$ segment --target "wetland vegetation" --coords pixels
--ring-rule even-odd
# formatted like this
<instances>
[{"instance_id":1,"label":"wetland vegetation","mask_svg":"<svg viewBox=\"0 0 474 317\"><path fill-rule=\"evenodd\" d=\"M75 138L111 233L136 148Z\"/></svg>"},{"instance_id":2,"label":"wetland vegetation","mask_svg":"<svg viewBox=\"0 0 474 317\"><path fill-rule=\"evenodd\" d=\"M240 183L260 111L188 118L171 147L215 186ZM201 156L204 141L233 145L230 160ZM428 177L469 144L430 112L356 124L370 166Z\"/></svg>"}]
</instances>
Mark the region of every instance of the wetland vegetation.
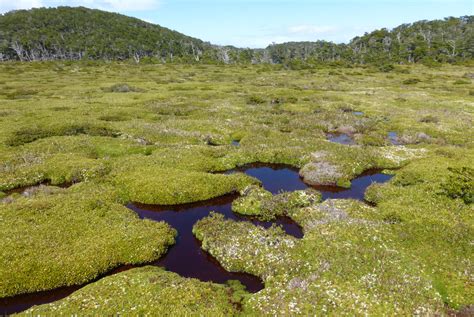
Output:
<instances>
[{"instance_id":1,"label":"wetland vegetation","mask_svg":"<svg viewBox=\"0 0 474 317\"><path fill-rule=\"evenodd\" d=\"M128 203L166 205L192 203L240 192L242 196L232 202L232 211L269 221L284 214L301 227L305 236L298 240L277 226L267 227L220 216L219 210L189 225L202 247L227 271L253 274L263 280L265 289L253 294L235 282L220 284L190 279L153 267L136 268L97 280L60 301L33 308L26 313L79 312L120 313L104 303L117 302L124 312L160 311L166 301L170 310L182 313L257 314L301 313L364 314L435 314L460 309L472 303L473 170L472 131L472 83L456 84L470 69L464 66L398 66L389 75L369 66L345 68L324 67L297 71L269 65L242 66L196 65L135 65L124 63L47 62L26 64L12 63L0 64L1 99L0 106L0 190L4 192L0 210L1 241L0 290L1 298L87 283L121 265L151 263L162 257L180 234L173 222L143 220L126 207ZM308 188L296 174L280 175L267 185L299 181L303 187L259 189L259 178L265 182L265 175L238 167L253 162L290 165L300 170L301 179L315 188L310 191L279 193L279 189L294 191ZM372 204L324 194L328 186L350 187L350 181L369 169L385 170L387 183L369 186L364 198ZM328 142L327 133L350 133L354 145ZM47 182L27 195L9 190ZM110 88L122 82L135 89L122 93ZM416 77L421 81L407 90L402 81ZM73 184L66 188L54 186L66 183Z\"/></svg>"},{"instance_id":2,"label":"wetland vegetation","mask_svg":"<svg viewBox=\"0 0 474 317\"><path fill-rule=\"evenodd\" d=\"M171 63L167 52L157 60L124 56L124 60L106 60L124 54L120 47L103 58L86 57L55 57L58 52L44 51L43 61L16 62L11 46L0 45L0 80L0 314L41 315L344 315L369 315L374 316L471 314L474 308L474 153L473 146L474 78L468 46L472 29L472 16L417 24L421 29L430 26L435 34L448 26L463 46L449 56L442 40L419 56L392 55L391 59L374 53L383 48L375 45L371 53L331 60L289 59L286 48L305 46L295 43L267 48L275 59L251 64L244 50L234 51L236 60L227 64L216 58L220 48L186 36L180 43L181 34L132 19L120 26L127 30L130 22L152 30L153 36L177 40L181 63ZM388 31L368 34L347 46L337 46L340 54L379 36L396 36ZM26 20L29 13L23 11L0 16L0 26L16 16ZM28 60L39 47L22 51L21 60ZM81 8L78 16L107 14ZM202 49L200 64L195 58L194 48ZM48 10L34 11L40 22ZM68 45L76 46L76 38L64 37Z\"/></svg>"}]
</instances>

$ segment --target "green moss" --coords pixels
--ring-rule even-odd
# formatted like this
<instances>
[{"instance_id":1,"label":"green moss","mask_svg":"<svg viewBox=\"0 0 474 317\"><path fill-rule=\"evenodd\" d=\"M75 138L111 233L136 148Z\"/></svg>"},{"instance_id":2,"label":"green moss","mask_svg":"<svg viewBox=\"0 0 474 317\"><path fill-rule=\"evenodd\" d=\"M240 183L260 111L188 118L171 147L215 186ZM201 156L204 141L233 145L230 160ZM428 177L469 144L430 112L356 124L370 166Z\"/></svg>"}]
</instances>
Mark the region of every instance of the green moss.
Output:
<instances>
[{"instance_id":1,"label":"green moss","mask_svg":"<svg viewBox=\"0 0 474 317\"><path fill-rule=\"evenodd\" d=\"M30 166L22 166L7 173L0 174L0 189L6 190L24 186L33 185L44 182L48 182L54 185L58 185L101 179L109 173L110 169L107 161L80 157L68 154L58 154L45 158L39 159L37 164L33 164Z\"/></svg>"},{"instance_id":2,"label":"green moss","mask_svg":"<svg viewBox=\"0 0 474 317\"><path fill-rule=\"evenodd\" d=\"M157 259L166 252L168 246L174 243L175 230L171 229L167 224L141 220L132 212L118 203L110 189L90 184L83 184L55 193L37 195L33 198L20 198L11 203L2 205L0 209L0 240L2 244L0 260L0 297L51 289L68 285L83 284L122 264L136 264L148 262Z\"/></svg>"},{"instance_id":3,"label":"green moss","mask_svg":"<svg viewBox=\"0 0 474 317\"><path fill-rule=\"evenodd\" d=\"M19 315L48 315L60 313L66 315L74 315L78 314L85 315L93 314L108 315L129 314L146 315L152 313L158 315L170 315L229 316L237 314L240 301L246 293L236 289L236 286L232 287L183 278L174 273L164 271L162 268L148 266L141 268L137 268L111 276L102 279L77 291L65 299L49 304L34 307Z\"/></svg>"},{"instance_id":4,"label":"green moss","mask_svg":"<svg viewBox=\"0 0 474 317\"><path fill-rule=\"evenodd\" d=\"M268 210L263 206L265 201L272 199L272 194L264 189L256 186L246 188L241 192L245 195L235 199L232 203L232 208L233 212L238 213L243 215L258 216L262 219L270 218L271 219L275 216L271 214L267 215Z\"/></svg>"},{"instance_id":5,"label":"green moss","mask_svg":"<svg viewBox=\"0 0 474 317\"><path fill-rule=\"evenodd\" d=\"M402 83L405 85L411 85L416 84L420 82L420 79L416 78L411 78L404 80Z\"/></svg>"},{"instance_id":6,"label":"green moss","mask_svg":"<svg viewBox=\"0 0 474 317\"><path fill-rule=\"evenodd\" d=\"M248 314L335 314L358 314L379 315L412 314L422 310L426 313L436 313L442 309L442 302L432 287L429 279L416 263L403 253L393 250L391 225L372 220L377 214L375 210L359 202L342 201L328 201L321 205L315 205L296 210L292 216L304 226L305 236L301 241L287 235L279 228L264 229L251 224L226 220L221 215L215 214L201 220L194 226L193 231L197 238L202 241L203 248L212 254L227 270L248 272L262 277L265 283L265 289L244 300L244 312Z\"/></svg>"},{"instance_id":7,"label":"green moss","mask_svg":"<svg viewBox=\"0 0 474 317\"><path fill-rule=\"evenodd\" d=\"M474 202L474 169L468 167L464 167L459 168L455 168L449 167L448 170L450 172L447 180L441 184L441 193L446 195L449 197L454 199L459 198L463 200L466 204L470 204Z\"/></svg>"},{"instance_id":8,"label":"green moss","mask_svg":"<svg viewBox=\"0 0 474 317\"><path fill-rule=\"evenodd\" d=\"M262 104L266 102L265 99L259 96L254 95L249 97L248 96L247 103L250 105L257 105Z\"/></svg>"},{"instance_id":9,"label":"green moss","mask_svg":"<svg viewBox=\"0 0 474 317\"><path fill-rule=\"evenodd\" d=\"M415 307L426 307L425 314L442 314L444 302L453 309L473 303L471 240L473 235L472 206L469 202L470 178L462 168L471 168L473 159L472 117L470 88L464 84L452 84L471 71L468 66L453 65L431 68L420 65L397 66L389 75L366 67L346 68L339 66L301 71L266 65L239 66L235 65L146 65L46 62L0 64L0 82L4 82L0 96L0 191L50 181L55 184L74 181L82 183L71 188L40 191L32 197L15 196L11 204L1 204L3 231L0 242L6 251L0 266L9 294L83 282L121 263L147 261L163 252L170 228L139 220L122 205L127 201L173 204L205 199L242 189L257 182L245 176L216 174L252 162L283 163L300 168L308 164L317 168L310 179L348 186L351 179L371 168L398 168L391 183L370 186L366 198L377 204L375 208L353 202L339 201L318 205L317 200L301 202L295 193L285 193L263 200L262 208L265 219L287 214L304 228L305 238L297 241L274 227L270 232L250 225L215 220L198 225L204 248L212 250L227 267L257 273L265 278L266 290L243 298L244 312L276 315L301 313L307 315L409 315L417 313ZM326 141L326 132L350 130L358 145L346 146ZM127 83L128 89L140 87L139 93L109 93L96 87L111 87L116 83ZM388 145L387 134L397 130L400 146ZM195 310L203 309L207 299L196 299ZM176 296L186 296L186 292L179 288ZM240 140L240 146L231 146L232 140ZM353 115L352 110L364 112L363 116ZM406 285L400 280L406 273L408 277ZM373 279L376 283L372 289L367 283ZM23 268L31 270L28 277Z\"/></svg>"},{"instance_id":10,"label":"green moss","mask_svg":"<svg viewBox=\"0 0 474 317\"><path fill-rule=\"evenodd\" d=\"M397 172L393 182L380 186L371 186L366 194L368 199L377 203L381 218L385 218L395 216L401 220L400 225L394 225L396 248L410 254L425 266L427 272L431 275L436 287L442 286L441 294L445 302L449 304L451 308L456 309L469 303L474 295L473 290L467 286L472 272L468 267L473 260L469 253L471 237L474 233L474 225L471 215L473 210L461 198L462 193L468 193L471 188L468 175L462 173L463 169L473 158L471 152L459 149L446 148L437 153L449 153L449 155L437 156L431 156L411 163ZM448 193L452 188L455 197L449 197ZM456 171L450 174L449 170Z\"/></svg>"},{"instance_id":11,"label":"green moss","mask_svg":"<svg viewBox=\"0 0 474 317\"><path fill-rule=\"evenodd\" d=\"M311 189L291 192L284 192L274 196L269 192L257 186L251 185L244 189L241 193L242 196L236 199L232 203L232 211L239 214L250 216L254 216L260 220L270 221L279 216L287 215L291 214L292 210L299 208L306 207L321 200L321 193Z\"/></svg>"},{"instance_id":12,"label":"green moss","mask_svg":"<svg viewBox=\"0 0 474 317\"><path fill-rule=\"evenodd\" d=\"M47 127L29 127L14 131L12 135L6 140L6 144L10 146L17 146L32 142L43 138L61 135L68 136L72 135L87 134L93 136L99 135L102 136L113 136L115 133L106 127L102 126L87 124L78 124L74 123L70 125L55 125Z\"/></svg>"},{"instance_id":13,"label":"green moss","mask_svg":"<svg viewBox=\"0 0 474 317\"><path fill-rule=\"evenodd\" d=\"M174 205L210 199L230 193L237 192L242 189L247 185L255 181L243 174L237 174L227 175L185 171L181 170L167 169L145 167L143 168L137 168L117 176L115 181L123 196L126 200L148 204Z\"/></svg>"}]
</instances>

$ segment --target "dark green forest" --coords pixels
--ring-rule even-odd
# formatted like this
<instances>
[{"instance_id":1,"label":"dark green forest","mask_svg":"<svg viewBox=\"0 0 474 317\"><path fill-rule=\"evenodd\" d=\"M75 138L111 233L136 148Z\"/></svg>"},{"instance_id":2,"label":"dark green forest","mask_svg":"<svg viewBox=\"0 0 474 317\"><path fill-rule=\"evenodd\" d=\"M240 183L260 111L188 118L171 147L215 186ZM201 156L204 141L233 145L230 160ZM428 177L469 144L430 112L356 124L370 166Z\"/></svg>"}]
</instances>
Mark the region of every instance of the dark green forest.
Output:
<instances>
[{"instance_id":1,"label":"dark green forest","mask_svg":"<svg viewBox=\"0 0 474 317\"><path fill-rule=\"evenodd\" d=\"M423 21L401 25L391 30L381 29L354 38L347 44L337 44L325 41L305 42L292 42L280 44L273 44L264 49L244 49L231 46L217 46L163 27L119 14L84 8L60 7L13 11L0 16L0 60L42 61L47 60L132 60L136 62L151 62L264 63L283 64L296 67L309 64L326 63L366 64L403 63L450 63L466 61L474 57L474 16L450 17L443 20Z\"/></svg>"}]
</instances>

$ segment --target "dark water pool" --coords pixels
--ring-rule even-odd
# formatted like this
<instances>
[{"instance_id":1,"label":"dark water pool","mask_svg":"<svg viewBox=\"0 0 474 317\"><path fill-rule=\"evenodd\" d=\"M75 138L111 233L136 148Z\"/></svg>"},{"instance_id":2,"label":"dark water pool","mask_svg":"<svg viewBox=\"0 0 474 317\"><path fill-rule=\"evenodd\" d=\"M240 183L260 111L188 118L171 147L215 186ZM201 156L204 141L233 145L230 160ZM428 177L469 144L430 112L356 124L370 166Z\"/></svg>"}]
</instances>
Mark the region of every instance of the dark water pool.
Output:
<instances>
[{"instance_id":1,"label":"dark water pool","mask_svg":"<svg viewBox=\"0 0 474 317\"><path fill-rule=\"evenodd\" d=\"M364 200L364 195L367 187L374 183L384 183L390 180L394 176L380 173L380 170L370 170L365 172L351 182L351 188L349 189L331 186L311 186L322 193L322 200L331 199L354 199L362 201Z\"/></svg>"},{"instance_id":2,"label":"dark water pool","mask_svg":"<svg viewBox=\"0 0 474 317\"><path fill-rule=\"evenodd\" d=\"M388 136L389 140L390 141L392 145L400 145L400 142L399 141L397 132L395 132L391 131L393 132L388 132Z\"/></svg>"},{"instance_id":3,"label":"dark water pool","mask_svg":"<svg viewBox=\"0 0 474 317\"><path fill-rule=\"evenodd\" d=\"M330 142L337 143L345 145L353 145L356 143L355 142L352 137L347 134L341 133L329 133L328 135L327 133L327 138Z\"/></svg>"},{"instance_id":4,"label":"dark water pool","mask_svg":"<svg viewBox=\"0 0 474 317\"><path fill-rule=\"evenodd\" d=\"M176 243L163 258L152 264L164 267L185 277L193 277L205 281L212 281L220 284L232 279L241 281L251 293L263 289L263 283L259 278L249 274L228 272L211 256L200 248L200 243L192 233L192 227L198 220L208 216L211 211L219 212L227 218L239 221L249 221L255 224L268 228L274 223L282 226L287 233L299 238L303 236L301 228L289 218L282 217L273 222L264 222L234 214L231 210L231 203L239 195L233 194L202 202L172 206L160 206L137 204L129 204L128 207L136 212L140 217L157 221L166 221L179 232ZM289 166L276 164L249 164L225 173L243 172L258 179L262 182L263 187L274 194L284 191L293 191L309 188L299 176L298 169ZM55 301L65 297L82 286L67 288L62 288L50 291L13 297L8 299L0 299L0 313L12 313L22 311L34 305L39 305ZM333 187L313 187L322 192L323 199L334 198L349 198L363 200L365 189L373 183L382 183L388 181L392 176L383 174L376 170L366 172L352 181L352 187L348 189ZM132 268L128 266L119 268L108 275Z\"/></svg>"}]
</instances>

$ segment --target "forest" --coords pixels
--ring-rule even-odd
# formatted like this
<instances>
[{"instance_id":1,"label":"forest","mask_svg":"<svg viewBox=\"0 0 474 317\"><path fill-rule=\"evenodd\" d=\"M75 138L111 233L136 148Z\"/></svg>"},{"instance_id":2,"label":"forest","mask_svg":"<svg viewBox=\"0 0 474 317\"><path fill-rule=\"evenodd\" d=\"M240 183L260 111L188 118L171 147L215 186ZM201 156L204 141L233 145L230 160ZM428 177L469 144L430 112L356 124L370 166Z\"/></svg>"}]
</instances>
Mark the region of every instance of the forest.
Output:
<instances>
[{"instance_id":1,"label":"forest","mask_svg":"<svg viewBox=\"0 0 474 317\"><path fill-rule=\"evenodd\" d=\"M292 67L305 67L322 63L365 64L370 63L384 65L388 63L404 64L417 63L433 64L461 62L472 59L474 55L474 16L450 17L443 20L423 21L401 25L391 30L381 29L354 38L347 44L337 44L325 41L305 42L294 42L270 45L263 49L249 49L214 45L153 24L119 14L84 8L59 7L13 11L0 16L0 60L40 61L57 60L127 60L155 62L216 63L230 63L257 64L261 63L282 64Z\"/></svg>"}]
</instances>

